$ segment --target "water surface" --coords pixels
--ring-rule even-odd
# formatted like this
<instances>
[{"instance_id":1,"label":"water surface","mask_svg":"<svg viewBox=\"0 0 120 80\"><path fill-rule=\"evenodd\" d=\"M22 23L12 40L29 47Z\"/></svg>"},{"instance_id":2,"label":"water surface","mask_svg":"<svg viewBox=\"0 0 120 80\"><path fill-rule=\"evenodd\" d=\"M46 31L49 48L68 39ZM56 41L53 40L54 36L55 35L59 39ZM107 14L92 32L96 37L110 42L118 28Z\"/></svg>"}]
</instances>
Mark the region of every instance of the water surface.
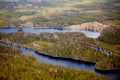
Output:
<instances>
[{"instance_id":1,"label":"water surface","mask_svg":"<svg viewBox=\"0 0 120 80\"><path fill-rule=\"evenodd\" d=\"M42 28L35 28L37 29L28 27L23 27L23 32L27 32L32 33L39 34L43 32L48 32L52 33L57 32L79 32L83 33L88 37L93 38L97 38L100 34L101 33L96 31L90 30L61 30L57 29L45 28L46 29ZM18 32L18 28L16 27L12 28L0 28L0 32L4 32L9 33L14 32Z\"/></svg>"},{"instance_id":2,"label":"water surface","mask_svg":"<svg viewBox=\"0 0 120 80\"><path fill-rule=\"evenodd\" d=\"M49 64L58 65L70 68L73 68L77 69L82 70L92 71L98 74L101 74L108 77L109 78L111 78L113 80L120 80L120 72L111 72L113 71L109 72L97 71L95 69L95 65L93 64L81 61L73 60L58 58L53 57L42 55L42 54L31 49L28 49L21 46L12 45L4 43L5 42L0 42L0 44L7 45L8 46L12 46L17 49L21 50L24 55L34 55L37 60L37 61L42 62Z\"/></svg>"},{"instance_id":3,"label":"water surface","mask_svg":"<svg viewBox=\"0 0 120 80\"><path fill-rule=\"evenodd\" d=\"M82 70L86 70L95 72L95 73L104 75L112 79L113 80L120 80L120 72L105 72L99 71L99 72L95 70L95 65L93 64L88 63L80 61L66 59L56 58L48 56L41 55L41 54L33 50L24 48L25 47L19 47L15 45L11 45L1 42L0 43L1 44L9 46L13 46L13 47L21 50L24 55L34 55L36 57L37 61L42 62L49 64L64 66L65 67L78 69ZM48 32L52 33L57 32L79 32L84 33L87 37L96 38L100 35L100 33L96 31L88 30L66 30L50 29L43 29L39 28L35 29L27 27L24 27L23 30L23 32L27 32L32 33L39 34L43 32ZM5 33L17 32L18 30L18 28L16 27L12 28L0 28L0 32L7 32Z\"/></svg>"}]
</instances>

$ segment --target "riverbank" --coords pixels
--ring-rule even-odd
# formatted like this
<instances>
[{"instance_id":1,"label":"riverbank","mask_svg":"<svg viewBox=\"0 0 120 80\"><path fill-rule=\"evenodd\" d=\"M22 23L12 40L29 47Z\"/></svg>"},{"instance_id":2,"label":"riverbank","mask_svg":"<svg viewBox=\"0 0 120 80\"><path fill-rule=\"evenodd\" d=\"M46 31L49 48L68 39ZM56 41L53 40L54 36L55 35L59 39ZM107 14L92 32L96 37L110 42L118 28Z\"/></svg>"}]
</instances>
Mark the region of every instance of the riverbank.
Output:
<instances>
[{"instance_id":1,"label":"riverbank","mask_svg":"<svg viewBox=\"0 0 120 80\"><path fill-rule=\"evenodd\" d=\"M0 79L5 80L5 79L10 80L14 80L18 79L27 80L36 79L41 80L45 79L44 80L52 79L50 80L67 80L67 79L71 80L75 79L79 80L80 79L84 80L88 79L93 80L97 79L98 80L111 80L106 77L99 74L95 74L94 72L87 71L75 69L71 69L63 67L57 65L53 65L47 64L40 62L36 61L35 57L33 56L23 55L20 50L16 49L15 49L12 47L11 47L0 45L0 67L1 71L0 75Z\"/></svg>"},{"instance_id":2,"label":"riverbank","mask_svg":"<svg viewBox=\"0 0 120 80\"><path fill-rule=\"evenodd\" d=\"M99 32L91 30L87 30L83 29L79 30L67 30L60 28L37 28L25 27L17 29L19 28L17 27L13 28L0 28L0 32L6 32L7 33L20 32L17 30L22 29L22 32L32 33L40 35L38 34L46 32L49 33L55 33L59 32L62 33L73 32L77 32L82 33L88 37L92 38L96 38L101 34Z\"/></svg>"},{"instance_id":3,"label":"riverbank","mask_svg":"<svg viewBox=\"0 0 120 80\"><path fill-rule=\"evenodd\" d=\"M26 26L22 26L22 28L26 27L36 29L52 29L63 30L65 28L61 28L49 27L34 27ZM6 28L4 29L9 28L18 28L20 26L5 26L7 27L0 26L0 28L4 28L2 29Z\"/></svg>"},{"instance_id":4,"label":"riverbank","mask_svg":"<svg viewBox=\"0 0 120 80\"><path fill-rule=\"evenodd\" d=\"M61 57L47 54L39 52L40 51L34 50L35 52L35 53L45 56L53 58L62 59L72 61L84 62L84 63L96 65L96 62L92 62L87 60L82 60L73 58ZM112 72L110 71L115 72L116 72L120 71L120 68L116 68L106 69L102 69L95 66L95 70L99 71L108 72ZM32 48L29 48L25 47L25 48L30 49ZM32 50L33 50L33 49L32 49Z\"/></svg>"},{"instance_id":5,"label":"riverbank","mask_svg":"<svg viewBox=\"0 0 120 80\"><path fill-rule=\"evenodd\" d=\"M99 64L98 66L102 69L115 68L119 68L119 63L120 65L119 58L111 58L109 57L114 55L106 55L105 53L101 52L101 48L100 47L100 51L95 48L97 47L92 48L89 46L84 45L83 43L94 44L94 45L96 44L94 40L94 39L86 37L83 34L75 32L76 33L44 33L38 34L40 35L30 33L22 32L17 32L13 33L1 33L0 35L2 40L5 41L12 43L18 43L18 45L21 45L27 48L35 49L36 50L40 52L45 54L50 55L57 57L71 58L74 59L88 61L97 63L100 62ZM104 51L104 47L102 50ZM106 59L108 60L106 63ZM112 66L112 67L109 66L113 65ZM101 62L99 61L103 61Z\"/></svg>"},{"instance_id":6,"label":"riverbank","mask_svg":"<svg viewBox=\"0 0 120 80\"><path fill-rule=\"evenodd\" d=\"M95 67L95 70L99 72L99 71L106 72L119 72L120 70L120 68L107 69L101 69L97 67Z\"/></svg>"},{"instance_id":7,"label":"riverbank","mask_svg":"<svg viewBox=\"0 0 120 80\"><path fill-rule=\"evenodd\" d=\"M41 52L31 48L27 47L26 46L14 43L2 41L0 41L0 43L8 44L13 45L20 47L23 47L29 50L31 50L38 54L49 57L54 58L67 60L74 61L84 62L90 64L95 64L97 63L85 60L76 59L72 58L62 57L50 55L43 53L41 53Z\"/></svg>"},{"instance_id":8,"label":"riverbank","mask_svg":"<svg viewBox=\"0 0 120 80\"><path fill-rule=\"evenodd\" d=\"M71 61L84 62L84 63L96 65L96 62L92 62L90 61L77 59L64 57L55 56L43 53L41 53L41 52L31 48L26 47L26 46L14 43L7 42L1 41L0 42L6 43L4 44L8 43L7 44L15 45L19 47L23 47L29 50L31 50L35 52L37 54L41 54L39 55L46 56L52 58L61 59ZM106 69L102 69L95 66L95 70L99 72L99 71L102 72L100 71L105 72L116 72L120 71L120 68L116 68Z\"/></svg>"},{"instance_id":9,"label":"riverbank","mask_svg":"<svg viewBox=\"0 0 120 80\"><path fill-rule=\"evenodd\" d=\"M35 29L52 29L65 30L81 30L82 29L94 31L99 31L100 32L107 27L111 26L110 25L106 25L96 21L92 21L94 22L89 22L83 23L76 25L71 25L58 28L60 27L46 27L48 26L42 27L37 27L29 25L21 24L19 24L23 27L29 27ZM8 26L10 27L5 27L6 28L12 28L17 26ZM1 28L5 28L3 27L1 27Z\"/></svg>"}]
</instances>

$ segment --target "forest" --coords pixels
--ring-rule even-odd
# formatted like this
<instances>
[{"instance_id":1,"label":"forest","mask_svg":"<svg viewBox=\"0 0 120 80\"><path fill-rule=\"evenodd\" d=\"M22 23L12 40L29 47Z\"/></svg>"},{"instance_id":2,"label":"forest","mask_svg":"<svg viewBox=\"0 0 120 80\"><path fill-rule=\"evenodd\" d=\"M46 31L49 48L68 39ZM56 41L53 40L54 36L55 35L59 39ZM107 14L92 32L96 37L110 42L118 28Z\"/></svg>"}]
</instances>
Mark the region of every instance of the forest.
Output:
<instances>
[{"instance_id":1,"label":"forest","mask_svg":"<svg viewBox=\"0 0 120 80\"><path fill-rule=\"evenodd\" d=\"M120 12L120 0L0 0L0 29L18 28L18 31L9 33L5 33L0 30L0 42L4 42L13 45L21 46L27 49L31 49L32 50L43 54L44 55L48 55L53 57L57 57L64 58L91 63L95 64L95 70L105 71L109 71L113 70L114 71L119 72L120 68ZM90 71L64 67L57 65L48 64L40 62L38 62L34 55L24 55L20 50L13 47L3 46L5 45L0 44L0 80L56 80L111 80L104 76ZM91 38L86 36L82 33L78 32L53 32L55 33L44 32L39 34L35 34L27 32L24 32L23 27L29 27L35 29L39 28L50 29L56 29L63 30L70 26L75 26L80 25L85 23L87 24L84 30L92 29L93 33L94 31L93 27L102 29L101 30L97 30L100 35L98 38ZM107 55L104 50L107 50L111 52L111 54ZM98 48L97 50L90 46L95 46ZM110 73L111 76L113 77L117 76ZM88 25L93 23L97 23L93 25ZM107 27L103 27L104 24ZM99 25L96 24L101 24ZM82 26L77 26L80 27Z\"/></svg>"},{"instance_id":2,"label":"forest","mask_svg":"<svg viewBox=\"0 0 120 80\"><path fill-rule=\"evenodd\" d=\"M120 27L118 26L111 26L101 32L102 35L96 39L86 37L84 34L76 32L72 33L40 33L39 35L35 34L22 32L6 33L0 33L0 36L1 40L10 43L14 43L18 45L19 45L36 50L42 53L47 54L52 56L61 57L69 58L86 61L91 62L97 63L96 64L96 68L105 69L112 69L114 68L119 69L120 67L119 53L120 55L119 46L119 31ZM99 46L100 47L104 48L113 52L113 53L114 54L109 56L104 53L94 49L87 45L85 44L90 44ZM113 35L115 40L113 44L111 44L112 37L112 33ZM109 37L109 32L110 31L113 30L113 34L112 32L110 36ZM113 67L111 66L106 66L109 64L113 65ZM106 60L109 60L109 58L111 62L107 61L106 63ZM102 67L103 65L108 67ZM109 31L107 32L105 32L105 31ZM104 41L108 40L107 41L107 42ZM100 38L103 37L105 38ZM110 48L113 47L115 48ZM113 62L114 61L114 64ZM104 64L105 63L107 64Z\"/></svg>"},{"instance_id":3,"label":"forest","mask_svg":"<svg viewBox=\"0 0 120 80\"><path fill-rule=\"evenodd\" d=\"M94 80L109 80L109 79L101 75L93 73L93 72L86 71L73 69L69 69L64 67L57 66L57 65L55 66L43 63L37 62L34 56L26 56L21 53L21 51L14 49L14 48L1 45L0 46L0 80L17 80L15 79L20 80L49 80L47 79L52 80L74 80L72 79L78 80L82 79L83 80L89 79Z\"/></svg>"}]
</instances>

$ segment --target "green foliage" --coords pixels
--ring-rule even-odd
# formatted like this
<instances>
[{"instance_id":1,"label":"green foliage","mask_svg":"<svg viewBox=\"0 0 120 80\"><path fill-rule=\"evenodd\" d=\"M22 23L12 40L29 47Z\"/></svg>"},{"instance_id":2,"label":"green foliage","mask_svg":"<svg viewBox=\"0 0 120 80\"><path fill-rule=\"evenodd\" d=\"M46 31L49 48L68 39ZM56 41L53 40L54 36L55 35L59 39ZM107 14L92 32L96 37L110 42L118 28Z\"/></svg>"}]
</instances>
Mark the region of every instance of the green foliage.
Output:
<instances>
[{"instance_id":1,"label":"green foliage","mask_svg":"<svg viewBox=\"0 0 120 80\"><path fill-rule=\"evenodd\" d=\"M64 68L64 67L50 65L42 63L37 62L33 56L25 56L20 53L21 54L12 55L10 55L15 53L13 52L9 54L9 51L4 51L3 53L3 50L2 49L7 50L9 49L11 52L11 50L16 52L16 50L10 47L8 47L0 45L0 48L1 48L0 51L0 79L3 80L49 80L47 79L52 80L79 80L83 79L81 80L109 80L105 77L100 75L94 74L96 73L80 70ZM7 56L6 54L7 52Z\"/></svg>"},{"instance_id":2,"label":"green foliage","mask_svg":"<svg viewBox=\"0 0 120 80\"><path fill-rule=\"evenodd\" d=\"M36 17L38 18L34 18L31 20L35 23L44 22L48 22L49 20L44 17Z\"/></svg>"},{"instance_id":3,"label":"green foliage","mask_svg":"<svg viewBox=\"0 0 120 80\"><path fill-rule=\"evenodd\" d=\"M17 32L15 33L10 33L6 35L9 40L14 42L17 43L25 44L30 43L40 38L35 34L27 33Z\"/></svg>"},{"instance_id":4,"label":"green foliage","mask_svg":"<svg viewBox=\"0 0 120 80\"><path fill-rule=\"evenodd\" d=\"M96 41L98 42L100 47L101 47L114 53L115 54L120 55L120 45L115 45L111 44L98 40Z\"/></svg>"},{"instance_id":5,"label":"green foliage","mask_svg":"<svg viewBox=\"0 0 120 80\"><path fill-rule=\"evenodd\" d=\"M84 43L94 43L93 39L87 38L82 34L80 33L54 33L53 35L51 34L45 34L45 32L43 36L43 34L40 34L40 38L43 38L40 41L36 42L34 42L34 45L35 44L39 45L37 47L33 45L33 42L32 44L29 44L28 46L43 52L44 53L55 56L66 57L77 59L89 61L93 62L97 62L101 60L102 60L103 57L105 57L107 56L103 53L93 49L83 44ZM44 43L42 44L49 43L47 44L52 43L49 45L43 46L42 47L40 43L43 39Z\"/></svg>"},{"instance_id":6,"label":"green foliage","mask_svg":"<svg viewBox=\"0 0 120 80\"><path fill-rule=\"evenodd\" d=\"M97 62L101 60L102 60L102 58L106 56L105 54L93 49L91 49L91 48L84 45L80 43L79 45L79 43L75 43L67 41L62 40L62 41L57 42L59 43L53 44L53 45L49 47L49 45L47 48L47 46L43 48L43 52L49 54L50 55L64 57L68 58L69 57L70 58L84 60L86 61Z\"/></svg>"},{"instance_id":7,"label":"green foliage","mask_svg":"<svg viewBox=\"0 0 120 80\"><path fill-rule=\"evenodd\" d=\"M6 35L6 33L2 32L0 32L0 39L5 39Z\"/></svg>"},{"instance_id":8,"label":"green foliage","mask_svg":"<svg viewBox=\"0 0 120 80\"><path fill-rule=\"evenodd\" d=\"M108 25L120 25L120 21L118 20L113 20L115 21L111 20L106 21L104 23Z\"/></svg>"},{"instance_id":9,"label":"green foliage","mask_svg":"<svg viewBox=\"0 0 120 80\"><path fill-rule=\"evenodd\" d=\"M74 33L42 33L38 35L31 34L22 32L20 33L10 33L5 35L4 33L5 36L10 36L8 37L3 38L5 37L3 37L3 33L0 34L2 38L2 40L10 41L15 43L19 43L19 45L22 45L39 51L45 54L51 55L54 56L70 58L81 60L83 60L97 63L98 65L102 64L99 62L103 60L103 59L107 59L107 55L106 54L91 48L83 43L92 44L96 45L94 44L96 44L94 40L90 38L85 37L85 35L81 33L76 32ZM101 47L105 46L104 48L110 50L106 47L110 46L112 47L109 47L113 49L110 49L111 50L114 52L117 48L119 52L119 46L114 48L112 48L113 46L107 44L103 44L100 43L102 42L97 42L101 44L100 47L101 45ZM117 64L116 61L115 64ZM106 63L105 66L107 65ZM114 59L113 61L115 61Z\"/></svg>"},{"instance_id":10,"label":"green foliage","mask_svg":"<svg viewBox=\"0 0 120 80\"><path fill-rule=\"evenodd\" d=\"M103 53L91 48L86 45L82 44L85 43L90 43L95 44L94 40L90 38L85 37L85 35L75 32L77 33L41 33L40 35L36 35L25 33L10 33L6 35L8 40L13 41L11 42L19 43L26 46L34 49L44 53L47 54L55 56L66 57L77 59L89 61L93 62L97 62L101 60L102 60L103 57L105 57L107 56Z\"/></svg>"},{"instance_id":11,"label":"green foliage","mask_svg":"<svg viewBox=\"0 0 120 80\"><path fill-rule=\"evenodd\" d=\"M102 61L98 62L95 66L97 67L95 68L102 69L107 69L105 70L114 69L120 69L120 57L119 56L115 56L113 55L111 56L110 56L106 58L105 57Z\"/></svg>"},{"instance_id":12,"label":"green foliage","mask_svg":"<svg viewBox=\"0 0 120 80\"><path fill-rule=\"evenodd\" d=\"M34 25L34 27L47 27L62 28L69 25L84 23L84 22L97 21L102 22L110 20L114 22L114 21L118 20L119 22L120 17L119 4L120 2L117 0L81 0L50 0L34 1L24 0L20 0L17 2L10 2L0 1L0 21L0 27L5 27L5 26L9 27L13 25L16 26L20 24L26 23L27 21L31 21ZM111 22L111 24L115 24L113 23ZM118 22L117 24L119 24Z\"/></svg>"},{"instance_id":13,"label":"green foliage","mask_svg":"<svg viewBox=\"0 0 120 80\"><path fill-rule=\"evenodd\" d=\"M17 55L21 53L21 51L13 48L14 47L7 47L0 44L0 53L5 53L9 55Z\"/></svg>"},{"instance_id":14,"label":"green foliage","mask_svg":"<svg viewBox=\"0 0 120 80\"><path fill-rule=\"evenodd\" d=\"M108 27L102 31L100 37L98 38L99 40L110 44L114 44L115 45L120 44L120 36L119 38L120 34L120 26L112 26Z\"/></svg>"},{"instance_id":15,"label":"green foliage","mask_svg":"<svg viewBox=\"0 0 120 80\"><path fill-rule=\"evenodd\" d=\"M107 50L111 51L115 54L120 55L120 44L119 46L120 42L120 36L119 38L120 32L120 26L116 26L112 25L112 26L106 28L102 31L100 36L98 37L97 41L99 46Z\"/></svg>"},{"instance_id":16,"label":"green foliage","mask_svg":"<svg viewBox=\"0 0 120 80\"><path fill-rule=\"evenodd\" d=\"M41 4L41 6L45 6L52 7L61 6L64 2L65 1L54 0L50 0L48 1L43 1L39 4Z\"/></svg>"}]
</instances>

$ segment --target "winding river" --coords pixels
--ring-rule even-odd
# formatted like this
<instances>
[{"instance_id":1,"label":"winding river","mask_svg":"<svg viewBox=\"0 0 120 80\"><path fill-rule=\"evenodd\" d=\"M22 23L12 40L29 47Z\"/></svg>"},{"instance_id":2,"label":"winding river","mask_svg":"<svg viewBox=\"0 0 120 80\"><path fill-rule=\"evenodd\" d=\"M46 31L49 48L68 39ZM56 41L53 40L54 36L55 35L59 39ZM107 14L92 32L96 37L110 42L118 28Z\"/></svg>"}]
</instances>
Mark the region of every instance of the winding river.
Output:
<instances>
[{"instance_id":1,"label":"winding river","mask_svg":"<svg viewBox=\"0 0 120 80\"><path fill-rule=\"evenodd\" d=\"M51 56L47 56L40 53L31 49L26 48L21 46L13 45L8 44L4 42L0 42L0 44L2 44L8 46L12 46L17 49L21 50L24 55L34 55L39 62L42 62L50 64L64 66L64 67L73 68L85 70L92 71L98 74L101 74L110 78L113 80L120 80L120 72L118 71L119 72L110 71L104 72L106 71L99 71L95 70L95 65L92 63L90 63L82 61L70 59L60 58L53 57ZM57 32L81 32L85 34L85 35L89 37L96 38L98 37L100 33L95 31L79 30L74 30L68 31L70 30L65 30L49 29L36 29L25 27L27 28L23 28L23 31L26 32L39 34L41 32L52 32L50 33ZM0 28L0 32L7 32L5 33L17 32L17 28Z\"/></svg>"}]
</instances>

